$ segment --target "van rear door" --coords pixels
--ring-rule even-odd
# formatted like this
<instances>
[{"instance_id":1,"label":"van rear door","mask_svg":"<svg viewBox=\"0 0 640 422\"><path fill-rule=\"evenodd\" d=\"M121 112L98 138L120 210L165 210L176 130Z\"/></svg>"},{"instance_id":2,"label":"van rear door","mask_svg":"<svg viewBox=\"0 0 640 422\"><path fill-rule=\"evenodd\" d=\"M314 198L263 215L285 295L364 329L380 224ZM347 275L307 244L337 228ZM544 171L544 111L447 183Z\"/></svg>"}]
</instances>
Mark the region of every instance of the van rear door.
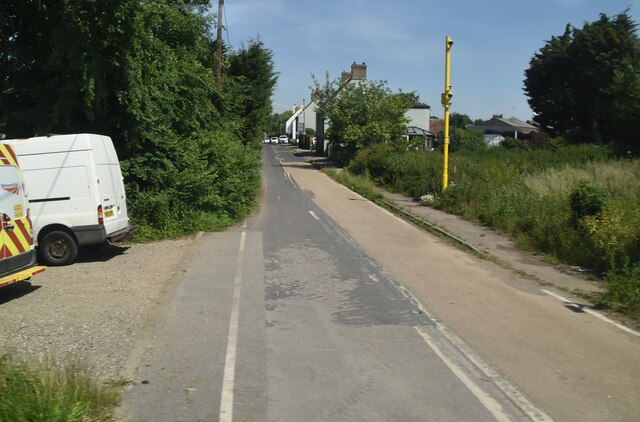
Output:
<instances>
[{"instance_id":1,"label":"van rear door","mask_svg":"<svg viewBox=\"0 0 640 422\"><path fill-rule=\"evenodd\" d=\"M126 195L118 157L110 137L101 136L101 143L94 143L94 149L99 179L100 198L103 204L104 224L108 238L112 234L127 229L129 225L126 203Z\"/></svg>"},{"instance_id":2,"label":"van rear door","mask_svg":"<svg viewBox=\"0 0 640 422\"><path fill-rule=\"evenodd\" d=\"M31 260L30 252L32 248L31 231L31 225L28 219L27 211L28 207L24 190L17 167L12 165L0 165L0 256L1 260L0 269L0 275L28 265Z\"/></svg>"}]
</instances>

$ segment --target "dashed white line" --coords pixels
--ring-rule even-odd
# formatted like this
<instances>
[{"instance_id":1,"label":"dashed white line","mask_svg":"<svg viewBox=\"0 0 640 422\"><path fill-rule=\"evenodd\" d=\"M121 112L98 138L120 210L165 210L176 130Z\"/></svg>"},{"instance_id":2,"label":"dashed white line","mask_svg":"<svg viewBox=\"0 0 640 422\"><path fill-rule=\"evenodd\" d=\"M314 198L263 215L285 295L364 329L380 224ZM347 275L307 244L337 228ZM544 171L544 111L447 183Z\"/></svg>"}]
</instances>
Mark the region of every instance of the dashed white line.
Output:
<instances>
[{"instance_id":1,"label":"dashed white line","mask_svg":"<svg viewBox=\"0 0 640 422\"><path fill-rule=\"evenodd\" d=\"M235 379L235 373L237 354L237 349L239 318L240 300L242 280L242 270L245 250L246 230L246 222L241 234L238 258L234 283L233 295L226 354L222 387L219 421L224 422L231 422L233 418L234 395Z\"/></svg>"},{"instance_id":2,"label":"dashed white line","mask_svg":"<svg viewBox=\"0 0 640 422\"><path fill-rule=\"evenodd\" d=\"M320 219L316 214L314 211L309 210L308 213L309 211L309 213L315 220L320 221Z\"/></svg>"},{"instance_id":3,"label":"dashed white line","mask_svg":"<svg viewBox=\"0 0 640 422\"><path fill-rule=\"evenodd\" d=\"M580 310L593 316L616 327L621 330L633 335L640 337L640 333L625 326L614 321L591 309L561 296L546 289L542 289L543 292L562 301L567 304L579 307Z\"/></svg>"}]
</instances>

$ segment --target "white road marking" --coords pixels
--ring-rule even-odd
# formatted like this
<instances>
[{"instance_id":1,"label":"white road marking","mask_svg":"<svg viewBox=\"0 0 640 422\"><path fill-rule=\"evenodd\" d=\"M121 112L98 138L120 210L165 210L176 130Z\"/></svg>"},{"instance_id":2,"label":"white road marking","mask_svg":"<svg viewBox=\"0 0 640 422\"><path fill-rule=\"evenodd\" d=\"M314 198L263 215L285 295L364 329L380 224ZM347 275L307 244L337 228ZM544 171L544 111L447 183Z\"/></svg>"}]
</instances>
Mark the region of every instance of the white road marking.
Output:
<instances>
[{"instance_id":1,"label":"white road marking","mask_svg":"<svg viewBox=\"0 0 640 422\"><path fill-rule=\"evenodd\" d=\"M242 280L242 270L244 258L246 235L246 223L245 223L241 234L238 258L235 277L233 295L226 354L222 387L219 421L224 422L231 422L233 418L235 375L237 352L240 300Z\"/></svg>"},{"instance_id":2,"label":"white road marking","mask_svg":"<svg viewBox=\"0 0 640 422\"><path fill-rule=\"evenodd\" d=\"M286 179L290 182L293 187L297 189L297 186L290 173L287 171L283 169L285 175L285 179Z\"/></svg>"},{"instance_id":3,"label":"white road marking","mask_svg":"<svg viewBox=\"0 0 640 422\"><path fill-rule=\"evenodd\" d=\"M614 321L591 309L583 306L577 303L545 289L542 289L543 292L558 299L571 306L572 305L578 307L582 311L591 315L603 321L613 325L619 329L635 336L640 337L640 333L625 326Z\"/></svg>"},{"instance_id":4,"label":"white road marking","mask_svg":"<svg viewBox=\"0 0 640 422\"><path fill-rule=\"evenodd\" d=\"M309 210L309 213L315 220L320 221L320 219L316 214L314 211Z\"/></svg>"},{"instance_id":5,"label":"white road marking","mask_svg":"<svg viewBox=\"0 0 640 422\"><path fill-rule=\"evenodd\" d=\"M501 374L489 363L469 347L466 343L450 330L428 311L413 293L399 283L394 283L397 289L420 309L432 322L438 331L471 363L488 378L492 381L495 386L532 421L543 422L551 422L554 420L529 400L527 396L515 385ZM419 333L424 338L423 333L419 327L414 327Z\"/></svg>"},{"instance_id":6,"label":"white road marking","mask_svg":"<svg viewBox=\"0 0 640 422\"><path fill-rule=\"evenodd\" d=\"M498 421L502 421L507 422L512 420L504 411L504 410L500 404L483 390L463 371L451 360L445 355L427 333L416 327L416 329L428 345L451 371L467 388L494 417Z\"/></svg>"}]
</instances>

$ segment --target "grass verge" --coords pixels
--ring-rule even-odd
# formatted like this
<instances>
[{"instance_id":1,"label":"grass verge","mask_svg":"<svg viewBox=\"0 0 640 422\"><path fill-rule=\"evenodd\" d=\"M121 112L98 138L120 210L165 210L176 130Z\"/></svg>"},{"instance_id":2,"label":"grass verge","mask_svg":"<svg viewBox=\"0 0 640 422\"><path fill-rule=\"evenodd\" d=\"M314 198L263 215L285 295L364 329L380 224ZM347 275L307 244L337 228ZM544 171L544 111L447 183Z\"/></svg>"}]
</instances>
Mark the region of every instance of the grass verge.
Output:
<instances>
[{"instance_id":1,"label":"grass verge","mask_svg":"<svg viewBox=\"0 0 640 422\"><path fill-rule=\"evenodd\" d=\"M0 420L16 422L100 422L113 420L113 410L119 401L121 383L102 384L93 377L91 371L79 361L71 360L62 365L51 359L44 359L38 362L27 363L11 354L4 354L0 359Z\"/></svg>"}]
</instances>

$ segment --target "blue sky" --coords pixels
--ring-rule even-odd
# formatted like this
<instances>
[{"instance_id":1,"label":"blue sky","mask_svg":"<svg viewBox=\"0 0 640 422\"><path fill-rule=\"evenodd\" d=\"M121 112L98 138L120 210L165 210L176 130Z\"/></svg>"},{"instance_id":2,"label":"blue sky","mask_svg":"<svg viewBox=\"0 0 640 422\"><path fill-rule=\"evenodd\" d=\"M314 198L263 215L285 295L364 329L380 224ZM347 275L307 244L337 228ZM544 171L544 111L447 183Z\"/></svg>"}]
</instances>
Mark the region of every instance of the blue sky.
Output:
<instances>
[{"instance_id":1,"label":"blue sky","mask_svg":"<svg viewBox=\"0 0 640 422\"><path fill-rule=\"evenodd\" d=\"M451 59L452 111L467 114L472 118L489 119L494 113L526 120L533 116L522 89L525 70L532 56L554 35L562 34L567 23L580 28L587 21L595 21L601 12L613 16L630 7L630 14L636 22L640 22L640 4L635 0L452 0L448 1L408 0L225 0L226 38L234 49L258 36L272 53L279 80L273 96L274 110L278 113L309 100L312 74L323 81L325 72L333 79L339 77L342 71L349 70L352 62L367 63L367 79L372 80L385 80L393 91L415 91L423 102L431 105L432 115L443 117L440 94L444 89L445 37L450 35L454 42Z\"/></svg>"}]
</instances>

